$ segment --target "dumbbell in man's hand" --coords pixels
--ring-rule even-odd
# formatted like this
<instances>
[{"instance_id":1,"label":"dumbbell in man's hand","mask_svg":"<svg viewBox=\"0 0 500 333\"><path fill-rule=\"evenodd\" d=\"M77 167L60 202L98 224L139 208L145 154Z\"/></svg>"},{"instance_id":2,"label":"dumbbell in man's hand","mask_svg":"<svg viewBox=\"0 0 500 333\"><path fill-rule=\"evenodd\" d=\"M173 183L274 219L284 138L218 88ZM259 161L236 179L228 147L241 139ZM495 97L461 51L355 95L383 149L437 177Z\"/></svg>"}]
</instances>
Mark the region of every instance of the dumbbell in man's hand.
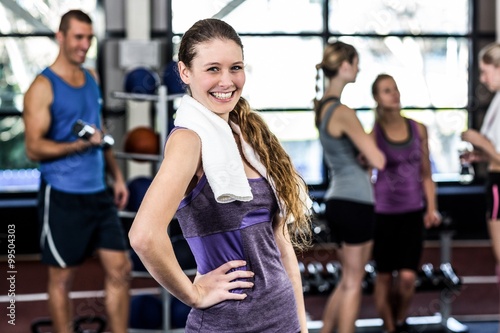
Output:
<instances>
[{"instance_id":1,"label":"dumbbell in man's hand","mask_svg":"<svg viewBox=\"0 0 500 333\"><path fill-rule=\"evenodd\" d=\"M95 128L81 120L77 120L73 126L73 133L79 137L83 139L88 140L95 134L97 130ZM103 149L107 149L114 145L114 140L112 136L108 134L104 134L101 140L100 145Z\"/></svg>"}]
</instances>

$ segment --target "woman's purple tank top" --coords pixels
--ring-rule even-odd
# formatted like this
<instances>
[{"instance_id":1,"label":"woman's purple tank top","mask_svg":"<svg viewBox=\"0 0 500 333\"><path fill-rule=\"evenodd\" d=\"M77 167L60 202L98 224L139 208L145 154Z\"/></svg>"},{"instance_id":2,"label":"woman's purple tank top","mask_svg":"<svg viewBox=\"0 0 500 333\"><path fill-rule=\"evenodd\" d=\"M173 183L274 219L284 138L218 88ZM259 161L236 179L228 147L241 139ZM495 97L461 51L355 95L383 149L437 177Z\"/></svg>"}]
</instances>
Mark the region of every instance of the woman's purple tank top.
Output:
<instances>
[{"instance_id":1,"label":"woman's purple tank top","mask_svg":"<svg viewBox=\"0 0 500 333\"><path fill-rule=\"evenodd\" d=\"M289 332L293 333L300 331L295 298L291 282L282 263L279 250L274 237L273 222L278 206L272 189L264 178L249 179L254 199L248 202L235 201L228 203L217 203L206 177L204 175L190 194L183 199L176 213L180 226L196 260L198 273L204 274L231 260L242 259L247 262L246 268L254 272L254 287L250 289L231 291L237 293L245 292L248 296L243 301L226 301L203 310L197 309L191 310L187 322L185 332L227 333L257 332L262 333Z\"/></svg>"},{"instance_id":2,"label":"woman's purple tank top","mask_svg":"<svg viewBox=\"0 0 500 333\"><path fill-rule=\"evenodd\" d=\"M421 142L417 122L406 118L410 135L407 140L403 142L393 142L389 141L380 125L376 122L374 128L377 145L385 155L386 159L386 164L385 169L377 171L377 179L374 186L375 200L375 210L377 213L392 214L408 212L420 210L424 207L424 199L421 174L422 162L422 157Z\"/></svg>"}]
</instances>

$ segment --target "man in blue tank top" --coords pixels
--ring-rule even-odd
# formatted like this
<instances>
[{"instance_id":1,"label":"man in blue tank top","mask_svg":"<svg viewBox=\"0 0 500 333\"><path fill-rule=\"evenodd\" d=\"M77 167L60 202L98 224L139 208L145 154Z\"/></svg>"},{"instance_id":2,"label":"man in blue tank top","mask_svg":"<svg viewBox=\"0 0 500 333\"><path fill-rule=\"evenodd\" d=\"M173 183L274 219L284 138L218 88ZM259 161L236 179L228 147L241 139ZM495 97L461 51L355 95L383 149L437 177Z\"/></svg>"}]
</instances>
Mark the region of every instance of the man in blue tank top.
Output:
<instances>
[{"instance_id":1,"label":"man in blue tank top","mask_svg":"<svg viewBox=\"0 0 500 333\"><path fill-rule=\"evenodd\" d=\"M130 266L124 232L117 214L117 208L124 208L128 198L128 192L121 172L110 149L103 149L101 145L103 134L101 119L102 100L95 74L82 67L94 36L90 16L78 10L71 10L62 16L56 37L60 47L59 53L54 63L37 76L25 95L23 115L25 126L27 156L31 159L40 162L41 182L38 200L42 262L48 265L48 283L49 307L55 332L62 333L72 333L73 309L69 295L77 267L91 254L97 253L103 266L105 274L106 308L113 333L126 333L128 324L129 298L129 276ZM74 123L80 119L97 129L88 140L81 139L71 131ZM114 199L107 190L106 171L113 178Z\"/></svg>"}]
</instances>

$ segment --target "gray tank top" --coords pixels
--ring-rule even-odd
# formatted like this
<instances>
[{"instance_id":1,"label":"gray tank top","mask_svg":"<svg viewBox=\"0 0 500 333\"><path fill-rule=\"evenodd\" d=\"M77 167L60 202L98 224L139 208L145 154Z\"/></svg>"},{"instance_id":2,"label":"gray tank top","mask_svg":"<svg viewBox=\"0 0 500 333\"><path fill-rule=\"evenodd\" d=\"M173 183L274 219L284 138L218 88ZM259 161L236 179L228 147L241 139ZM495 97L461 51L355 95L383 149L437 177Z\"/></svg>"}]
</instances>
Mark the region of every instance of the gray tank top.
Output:
<instances>
[{"instance_id":1,"label":"gray tank top","mask_svg":"<svg viewBox=\"0 0 500 333\"><path fill-rule=\"evenodd\" d=\"M333 198L338 199L350 200L363 203L373 204L374 200L373 191L368 172L357 161L358 150L350 139L345 135L339 138L332 137L327 131L327 125L334 111L340 104L340 102L336 102L329 107L320 123L319 130L319 136L324 152L324 157L329 170L329 185L325 195L324 199L328 200Z\"/></svg>"}]
</instances>

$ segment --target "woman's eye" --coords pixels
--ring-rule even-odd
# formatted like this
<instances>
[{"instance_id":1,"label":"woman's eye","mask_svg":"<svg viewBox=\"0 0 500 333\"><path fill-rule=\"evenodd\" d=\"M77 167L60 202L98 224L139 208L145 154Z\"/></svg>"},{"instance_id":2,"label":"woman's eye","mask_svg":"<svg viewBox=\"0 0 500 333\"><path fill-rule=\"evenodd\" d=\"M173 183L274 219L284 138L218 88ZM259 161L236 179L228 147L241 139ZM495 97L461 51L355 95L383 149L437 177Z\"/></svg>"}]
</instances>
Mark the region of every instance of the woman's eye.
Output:
<instances>
[{"instance_id":1,"label":"woman's eye","mask_svg":"<svg viewBox=\"0 0 500 333\"><path fill-rule=\"evenodd\" d=\"M217 67L209 67L207 71L215 72L219 70Z\"/></svg>"}]
</instances>

